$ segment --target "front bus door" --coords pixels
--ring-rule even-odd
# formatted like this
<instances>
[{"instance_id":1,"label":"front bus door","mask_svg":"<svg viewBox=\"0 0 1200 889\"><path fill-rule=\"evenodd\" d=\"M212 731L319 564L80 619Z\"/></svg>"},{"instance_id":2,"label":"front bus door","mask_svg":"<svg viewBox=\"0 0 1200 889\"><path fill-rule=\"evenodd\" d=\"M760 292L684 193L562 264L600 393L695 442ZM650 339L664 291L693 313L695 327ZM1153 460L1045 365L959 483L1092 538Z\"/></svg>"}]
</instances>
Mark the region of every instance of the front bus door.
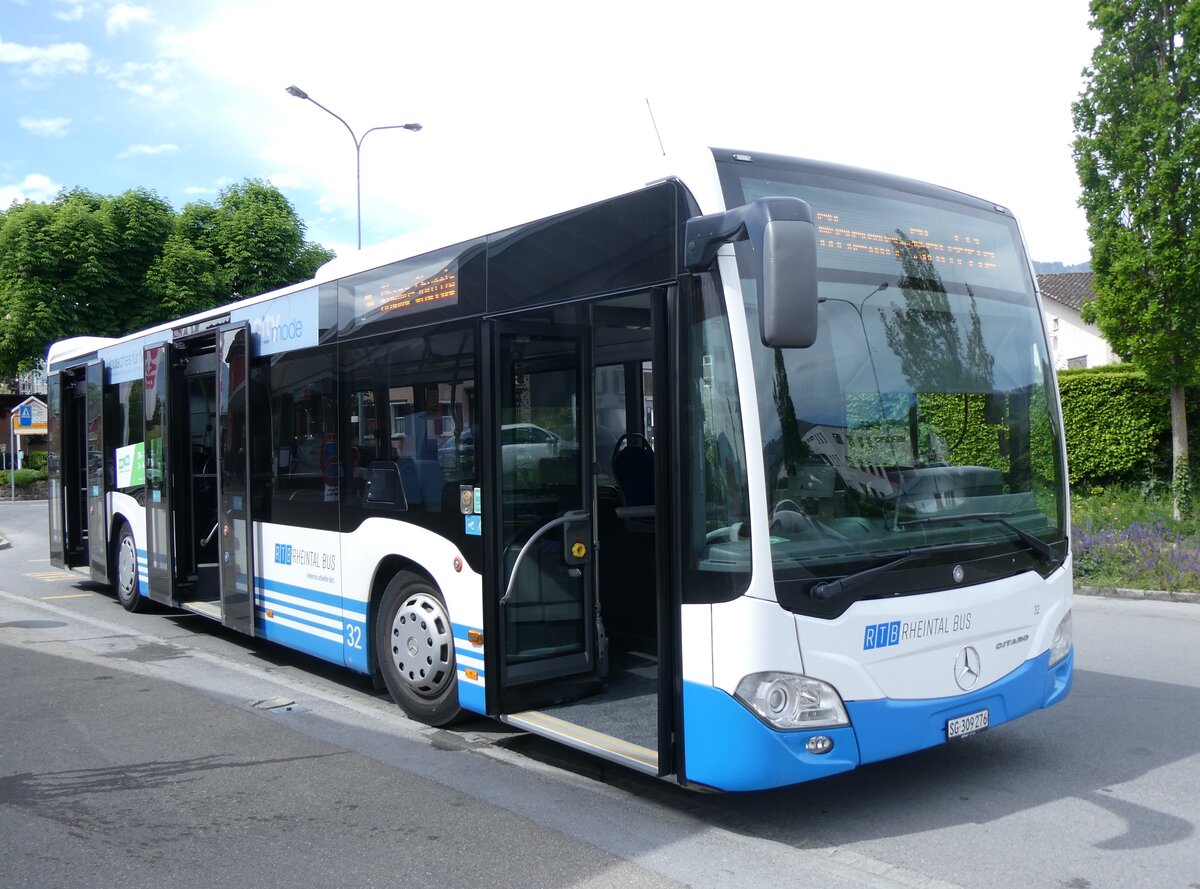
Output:
<instances>
[{"instance_id":1,"label":"front bus door","mask_svg":"<svg viewBox=\"0 0 1200 889\"><path fill-rule=\"evenodd\" d=\"M216 376L217 424L218 542L222 624L252 636L254 623L254 583L252 541L250 440L249 363L249 326L243 323L223 327L218 330Z\"/></svg>"},{"instance_id":2,"label":"front bus door","mask_svg":"<svg viewBox=\"0 0 1200 889\"><path fill-rule=\"evenodd\" d=\"M604 669L604 643L595 608L590 343L586 330L570 326L493 321L491 344L494 366L491 467L498 500L488 512L500 522L500 533L493 536L494 594L499 597L500 709L505 715L582 696L599 687Z\"/></svg>"}]
</instances>

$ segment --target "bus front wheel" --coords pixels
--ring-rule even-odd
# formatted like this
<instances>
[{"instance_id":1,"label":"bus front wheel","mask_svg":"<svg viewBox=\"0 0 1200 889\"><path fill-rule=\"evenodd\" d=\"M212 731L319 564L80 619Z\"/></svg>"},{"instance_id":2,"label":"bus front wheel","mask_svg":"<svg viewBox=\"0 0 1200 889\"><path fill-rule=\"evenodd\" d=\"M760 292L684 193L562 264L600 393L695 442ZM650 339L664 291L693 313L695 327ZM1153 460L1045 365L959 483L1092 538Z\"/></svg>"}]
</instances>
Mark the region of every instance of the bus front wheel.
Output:
<instances>
[{"instance_id":1,"label":"bus front wheel","mask_svg":"<svg viewBox=\"0 0 1200 889\"><path fill-rule=\"evenodd\" d=\"M140 595L137 554L134 538L128 525L122 523L114 550L114 587L119 602L129 612L139 612L147 609L147 600Z\"/></svg>"},{"instance_id":2,"label":"bus front wheel","mask_svg":"<svg viewBox=\"0 0 1200 889\"><path fill-rule=\"evenodd\" d=\"M457 691L453 630L444 601L438 589L424 577L410 572L399 572L388 584L381 599L375 627L374 639L381 673L390 694L410 718L429 725L446 725L461 715Z\"/></svg>"}]
</instances>

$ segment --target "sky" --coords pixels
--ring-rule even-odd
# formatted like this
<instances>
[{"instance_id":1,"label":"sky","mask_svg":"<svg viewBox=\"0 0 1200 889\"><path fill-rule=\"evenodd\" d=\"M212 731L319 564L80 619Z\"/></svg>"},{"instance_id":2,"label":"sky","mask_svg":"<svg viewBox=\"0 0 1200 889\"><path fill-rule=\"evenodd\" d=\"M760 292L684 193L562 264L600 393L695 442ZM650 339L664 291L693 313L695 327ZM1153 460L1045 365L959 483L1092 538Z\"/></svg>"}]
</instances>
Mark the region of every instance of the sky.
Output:
<instances>
[{"instance_id":1,"label":"sky","mask_svg":"<svg viewBox=\"0 0 1200 889\"><path fill-rule=\"evenodd\" d=\"M926 0L819 3L802 0L610 0L602 4L516 0L202 0L0 0L0 208L24 200L49 201L64 187L115 195L133 187L151 189L178 210L191 201L216 201L222 189L251 177L270 181L290 199L312 239L345 255L356 243L356 138L360 138L363 246L468 215L530 218L630 188L629 176L661 157L702 144L786 154L881 170L954 188L1009 207L1020 219L1033 260L1087 262L1089 247L1072 157L1071 103L1078 97L1094 43L1085 0L1011 0L1001 3ZM293 83L341 117L352 132L320 108L285 92ZM366 129L420 122L420 132Z\"/></svg>"}]
</instances>

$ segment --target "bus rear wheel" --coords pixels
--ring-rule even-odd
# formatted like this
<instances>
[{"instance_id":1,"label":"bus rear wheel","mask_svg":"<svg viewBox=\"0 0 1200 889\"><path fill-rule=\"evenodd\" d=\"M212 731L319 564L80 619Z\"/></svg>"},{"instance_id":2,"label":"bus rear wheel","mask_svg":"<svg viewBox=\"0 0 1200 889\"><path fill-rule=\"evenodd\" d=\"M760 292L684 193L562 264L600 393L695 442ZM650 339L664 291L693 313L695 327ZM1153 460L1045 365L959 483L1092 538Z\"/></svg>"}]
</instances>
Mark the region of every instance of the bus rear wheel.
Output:
<instances>
[{"instance_id":1,"label":"bus rear wheel","mask_svg":"<svg viewBox=\"0 0 1200 889\"><path fill-rule=\"evenodd\" d=\"M140 595L136 546L131 530L127 524L122 524L114 550L114 587L119 602L129 612L140 612L147 608L147 600Z\"/></svg>"},{"instance_id":2,"label":"bus rear wheel","mask_svg":"<svg viewBox=\"0 0 1200 889\"><path fill-rule=\"evenodd\" d=\"M446 606L438 589L424 577L410 572L399 572L389 583L382 596L375 626L374 641L381 673L391 696L410 718L429 725L445 725L460 717L461 711L458 700L453 631Z\"/></svg>"}]
</instances>

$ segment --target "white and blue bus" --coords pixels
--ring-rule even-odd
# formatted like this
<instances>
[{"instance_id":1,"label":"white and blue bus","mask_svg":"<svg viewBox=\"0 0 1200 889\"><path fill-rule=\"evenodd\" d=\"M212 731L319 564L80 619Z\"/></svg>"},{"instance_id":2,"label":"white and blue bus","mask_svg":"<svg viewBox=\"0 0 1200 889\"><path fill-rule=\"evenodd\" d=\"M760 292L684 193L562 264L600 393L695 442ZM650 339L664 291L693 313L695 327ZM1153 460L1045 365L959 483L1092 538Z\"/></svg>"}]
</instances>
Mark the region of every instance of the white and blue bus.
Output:
<instances>
[{"instance_id":1,"label":"white and blue bus","mask_svg":"<svg viewBox=\"0 0 1200 889\"><path fill-rule=\"evenodd\" d=\"M426 234L329 264L312 280L118 339L80 338L54 344L48 353L51 451L50 546L55 565L84 567L134 612L149 602L198 613L236 630L380 678L408 717L436 726L479 713L687 786L741 791L797 783L976 734L1064 699L1073 682L1072 583L1064 445L1056 388L1034 277L1014 216L1003 207L928 184L829 164L715 149L673 176L587 206L499 231L465 229L436 243Z\"/></svg>"}]
</instances>

